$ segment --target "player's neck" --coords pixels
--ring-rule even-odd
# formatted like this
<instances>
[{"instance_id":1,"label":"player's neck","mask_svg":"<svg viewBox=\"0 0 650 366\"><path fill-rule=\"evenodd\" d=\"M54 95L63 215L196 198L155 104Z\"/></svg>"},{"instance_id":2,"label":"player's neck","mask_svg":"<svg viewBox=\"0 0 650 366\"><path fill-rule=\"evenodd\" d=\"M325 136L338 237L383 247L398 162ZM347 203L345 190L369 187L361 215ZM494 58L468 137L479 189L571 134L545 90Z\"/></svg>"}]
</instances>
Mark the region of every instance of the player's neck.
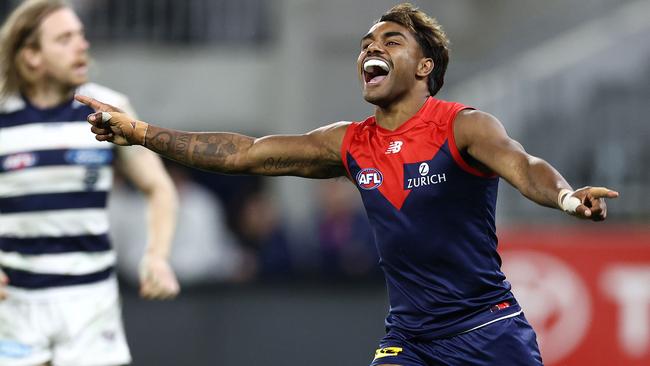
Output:
<instances>
[{"instance_id":1,"label":"player's neck","mask_svg":"<svg viewBox=\"0 0 650 366\"><path fill-rule=\"evenodd\" d=\"M375 110L375 115L376 123L383 128L390 130L395 130L412 117L422 108L429 96L428 93L416 97L406 98L400 101L391 104L387 106L377 106Z\"/></svg>"},{"instance_id":2,"label":"player's neck","mask_svg":"<svg viewBox=\"0 0 650 366\"><path fill-rule=\"evenodd\" d=\"M74 88L56 83L48 82L40 82L42 83L37 83L30 86L24 90L25 97L28 99L31 104L39 108L44 109L55 107L72 98L74 94Z\"/></svg>"}]
</instances>

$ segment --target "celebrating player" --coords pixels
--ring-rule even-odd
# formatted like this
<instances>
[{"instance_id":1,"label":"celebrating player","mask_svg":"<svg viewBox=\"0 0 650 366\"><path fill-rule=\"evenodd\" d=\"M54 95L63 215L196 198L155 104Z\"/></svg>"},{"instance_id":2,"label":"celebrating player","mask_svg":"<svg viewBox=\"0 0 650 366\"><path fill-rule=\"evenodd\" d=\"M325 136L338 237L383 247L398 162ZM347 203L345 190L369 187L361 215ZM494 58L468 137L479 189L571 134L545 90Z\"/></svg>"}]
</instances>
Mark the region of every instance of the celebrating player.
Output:
<instances>
[{"instance_id":1,"label":"celebrating player","mask_svg":"<svg viewBox=\"0 0 650 366\"><path fill-rule=\"evenodd\" d=\"M371 365L542 365L535 336L500 269L501 260L497 252L495 213L498 180L501 176L529 199L542 205L563 210L576 217L598 221L607 218L605 199L617 197L618 193L602 187L573 190L560 174L545 161L527 154L519 143L511 139L495 117L462 104L433 98L442 86L448 61L448 40L437 21L409 4L401 4L386 12L362 38L357 66L365 100L375 106L374 115L361 122L337 122L301 135L279 135L254 138L233 133L191 133L162 128L136 119L86 95L76 99L99 111L87 117L98 140L123 145L141 145L164 156L196 168L231 174L291 175L312 178L348 177L359 189L375 236L388 289L390 310L386 320L387 334L381 341Z\"/></svg>"},{"instance_id":2,"label":"celebrating player","mask_svg":"<svg viewBox=\"0 0 650 366\"><path fill-rule=\"evenodd\" d=\"M110 101L127 111L131 110L126 97L102 86L87 83L89 45L83 33L83 26L73 10L60 0L30 0L24 2L9 15L1 30L0 49L0 236L0 300L0 347L0 365L31 366L49 363L56 365L121 365L131 362L122 324L117 284L114 274L115 254L108 239L107 194L112 186L112 162L145 193L149 204L149 244L141 263L141 294L146 298L172 298L179 292L179 286L167 260L175 221L176 192L158 157L145 149L112 148L96 141L87 133L86 116L93 110L73 100L74 90Z\"/></svg>"}]
</instances>

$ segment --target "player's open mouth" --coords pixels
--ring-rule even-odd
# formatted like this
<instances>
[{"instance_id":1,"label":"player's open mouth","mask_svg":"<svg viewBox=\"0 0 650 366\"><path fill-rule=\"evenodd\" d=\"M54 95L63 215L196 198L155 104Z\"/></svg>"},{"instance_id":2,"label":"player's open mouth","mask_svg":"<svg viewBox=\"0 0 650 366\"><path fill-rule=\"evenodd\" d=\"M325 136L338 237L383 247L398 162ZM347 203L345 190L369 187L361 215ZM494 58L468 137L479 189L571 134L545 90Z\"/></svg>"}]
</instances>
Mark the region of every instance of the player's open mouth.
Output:
<instances>
[{"instance_id":1,"label":"player's open mouth","mask_svg":"<svg viewBox=\"0 0 650 366\"><path fill-rule=\"evenodd\" d=\"M83 73L87 72L88 68L88 62L84 60L76 62L72 65L73 70L77 73Z\"/></svg>"},{"instance_id":2,"label":"player's open mouth","mask_svg":"<svg viewBox=\"0 0 650 366\"><path fill-rule=\"evenodd\" d=\"M384 80L390 72L390 68L387 62L381 59L373 58L369 59L366 59L363 64L363 69L364 79L367 84L377 84Z\"/></svg>"}]
</instances>

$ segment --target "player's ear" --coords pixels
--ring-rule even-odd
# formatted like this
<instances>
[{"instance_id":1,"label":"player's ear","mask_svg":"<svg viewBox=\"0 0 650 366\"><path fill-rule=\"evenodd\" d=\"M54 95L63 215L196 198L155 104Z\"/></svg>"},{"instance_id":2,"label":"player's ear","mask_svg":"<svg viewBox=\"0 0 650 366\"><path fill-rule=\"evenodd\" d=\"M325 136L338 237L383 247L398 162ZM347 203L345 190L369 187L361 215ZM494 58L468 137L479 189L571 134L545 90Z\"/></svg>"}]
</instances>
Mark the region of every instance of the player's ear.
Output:
<instances>
[{"instance_id":1,"label":"player's ear","mask_svg":"<svg viewBox=\"0 0 650 366\"><path fill-rule=\"evenodd\" d=\"M425 78L433 71L434 67L434 61L430 58L421 58L418 64L417 72L416 74L418 77Z\"/></svg>"},{"instance_id":2,"label":"player's ear","mask_svg":"<svg viewBox=\"0 0 650 366\"><path fill-rule=\"evenodd\" d=\"M37 49L32 47L26 47L20 52L20 56L27 66L32 69L36 69L42 62L42 56L41 52Z\"/></svg>"}]
</instances>

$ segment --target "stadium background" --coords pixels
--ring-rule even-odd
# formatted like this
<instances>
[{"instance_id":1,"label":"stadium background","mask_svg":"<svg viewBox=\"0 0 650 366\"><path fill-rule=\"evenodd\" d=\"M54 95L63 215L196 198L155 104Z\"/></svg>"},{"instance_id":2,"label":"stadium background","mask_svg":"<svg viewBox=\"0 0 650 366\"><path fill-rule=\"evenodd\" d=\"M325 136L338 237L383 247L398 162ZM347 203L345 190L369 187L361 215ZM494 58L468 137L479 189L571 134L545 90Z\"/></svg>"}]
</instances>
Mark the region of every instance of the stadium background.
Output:
<instances>
[{"instance_id":1,"label":"stadium background","mask_svg":"<svg viewBox=\"0 0 650 366\"><path fill-rule=\"evenodd\" d=\"M441 98L462 101L498 116L511 134L532 153L548 160L576 187L591 183L618 189L622 197L609 203L610 218L601 224L579 222L530 203L505 183L501 185L498 223L504 267L531 322L535 324L547 365L649 365L650 357L650 199L645 190L650 184L650 15L650 0L496 0L414 1L441 21L452 41L451 61ZM155 303L138 300L134 284L137 259L143 247L143 233L127 231L142 213L141 201L126 183L118 182L112 200L114 231L120 259L125 321L136 365L368 365L380 336L387 307L383 281L374 264L376 257L354 187L342 181L322 182L288 178L229 177L188 170L173 163L169 166L181 192L181 211L173 262L184 286L182 295L172 303ZM376 18L396 2L380 0L76 0L72 2L85 22L95 60L92 79L129 95L141 118L168 127L190 130L230 130L253 135L303 132L335 120L362 119L373 111L362 99L354 70L359 40ZM1 19L19 1L1 0Z\"/></svg>"}]
</instances>

